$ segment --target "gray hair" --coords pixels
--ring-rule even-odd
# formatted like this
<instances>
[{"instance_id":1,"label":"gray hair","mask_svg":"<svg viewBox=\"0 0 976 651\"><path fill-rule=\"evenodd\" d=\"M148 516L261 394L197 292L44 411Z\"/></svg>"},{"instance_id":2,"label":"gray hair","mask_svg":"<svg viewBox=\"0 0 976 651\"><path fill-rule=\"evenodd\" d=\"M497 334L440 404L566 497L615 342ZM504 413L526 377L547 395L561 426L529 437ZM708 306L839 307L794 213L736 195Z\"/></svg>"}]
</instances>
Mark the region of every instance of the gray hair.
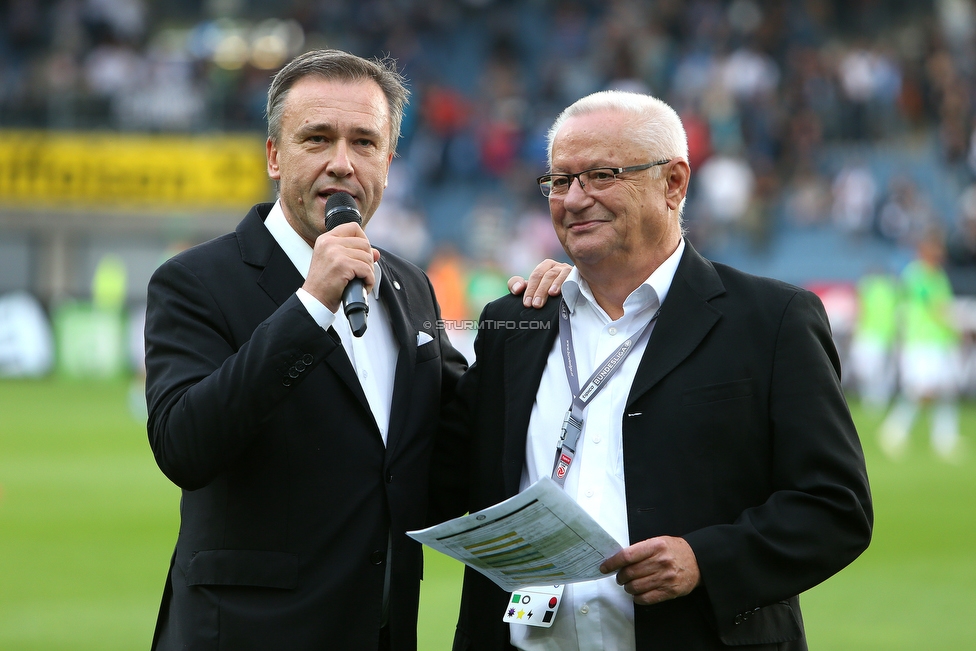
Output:
<instances>
[{"instance_id":1,"label":"gray hair","mask_svg":"<svg viewBox=\"0 0 976 651\"><path fill-rule=\"evenodd\" d=\"M688 158L687 135L680 118L672 107L658 98L645 94L615 90L607 90L594 93L577 100L558 115L547 135L547 164L552 171L553 143L560 128L570 118L603 111L612 111L633 114L637 119L631 135L645 150L649 160L683 158L686 162ZM685 196L678 208L679 225L683 222L683 213L686 200ZM652 179L661 174L662 167L656 167L651 169Z\"/></svg>"},{"instance_id":2,"label":"gray hair","mask_svg":"<svg viewBox=\"0 0 976 651\"><path fill-rule=\"evenodd\" d=\"M312 50L299 56L287 64L275 75L269 88L266 111L269 139L274 143L278 142L285 102L289 91L296 82L308 76L316 76L324 79L354 82L372 80L378 84L386 98L389 111L391 153L396 153L404 111L409 95L405 79L396 69L396 62L391 57L366 59L336 49Z\"/></svg>"},{"instance_id":3,"label":"gray hair","mask_svg":"<svg viewBox=\"0 0 976 651\"><path fill-rule=\"evenodd\" d=\"M688 156L687 136L680 118L671 106L659 99L652 96L638 93L615 90L608 90L594 93L579 99L561 112L547 134L547 160L551 171L552 165L552 153L553 143L559 130L569 118L602 111L615 111L633 114L638 120L632 135L647 151L649 160L681 157L687 160Z\"/></svg>"}]
</instances>

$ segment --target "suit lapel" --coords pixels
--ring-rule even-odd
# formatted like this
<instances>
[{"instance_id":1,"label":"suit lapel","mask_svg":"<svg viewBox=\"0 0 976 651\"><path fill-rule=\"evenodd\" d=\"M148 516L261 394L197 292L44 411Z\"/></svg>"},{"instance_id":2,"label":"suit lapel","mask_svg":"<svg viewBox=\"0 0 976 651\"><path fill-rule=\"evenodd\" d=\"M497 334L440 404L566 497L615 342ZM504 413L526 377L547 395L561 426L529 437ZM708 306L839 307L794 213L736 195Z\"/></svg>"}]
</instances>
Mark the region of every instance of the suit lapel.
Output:
<instances>
[{"instance_id":1,"label":"suit lapel","mask_svg":"<svg viewBox=\"0 0 976 651\"><path fill-rule=\"evenodd\" d=\"M390 410L390 421L387 439L388 456L391 456L401 438L410 404L416 360L418 330L408 320L408 315L412 314L408 292L404 290L405 284L396 271L386 261L382 256L379 262L382 270L382 278L379 290L380 298L386 308L389 315L391 327L399 348L394 377L394 386Z\"/></svg>"},{"instance_id":2,"label":"suit lapel","mask_svg":"<svg viewBox=\"0 0 976 651\"><path fill-rule=\"evenodd\" d=\"M506 495L515 495L518 490L525 458L527 431L532 409L546 363L558 330L558 299L550 299L542 309L523 308L518 320L549 323L549 330L518 330L506 340L504 350L504 396L505 422L503 461L503 481Z\"/></svg>"},{"instance_id":3,"label":"suit lapel","mask_svg":"<svg viewBox=\"0 0 976 651\"><path fill-rule=\"evenodd\" d=\"M245 218L238 226L236 231L243 262L262 269L258 282L263 291L280 307L303 283L302 275L291 262L265 226L264 222L273 204L259 204L251 209Z\"/></svg>"},{"instance_id":4,"label":"suit lapel","mask_svg":"<svg viewBox=\"0 0 976 651\"><path fill-rule=\"evenodd\" d=\"M282 304L302 286L304 280L299 272L283 250L276 243L270 253L263 271L258 280L258 284L278 306Z\"/></svg>"},{"instance_id":5,"label":"suit lapel","mask_svg":"<svg viewBox=\"0 0 976 651\"><path fill-rule=\"evenodd\" d=\"M650 389L691 354L721 317L721 313L707 301L726 291L713 266L693 249L686 240L686 247L665 301L658 321L652 333L638 368L628 399L628 406Z\"/></svg>"}]
</instances>

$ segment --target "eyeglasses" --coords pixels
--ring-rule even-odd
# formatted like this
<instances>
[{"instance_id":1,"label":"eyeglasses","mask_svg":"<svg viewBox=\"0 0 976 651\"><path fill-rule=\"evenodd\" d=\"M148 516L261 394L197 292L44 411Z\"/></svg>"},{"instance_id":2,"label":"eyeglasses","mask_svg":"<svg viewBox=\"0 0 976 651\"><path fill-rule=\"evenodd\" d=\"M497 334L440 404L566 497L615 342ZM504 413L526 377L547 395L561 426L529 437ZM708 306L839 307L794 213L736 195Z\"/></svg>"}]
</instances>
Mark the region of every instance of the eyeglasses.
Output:
<instances>
[{"instance_id":1,"label":"eyeglasses","mask_svg":"<svg viewBox=\"0 0 976 651\"><path fill-rule=\"evenodd\" d=\"M562 195L567 193L574 179L578 180L582 189L589 187L595 191L602 191L612 186L616 180L617 174L644 170L656 166L671 162L671 158L645 164L619 168L609 167L594 168L574 174L548 174L540 176L536 180L544 197L552 195Z\"/></svg>"}]
</instances>

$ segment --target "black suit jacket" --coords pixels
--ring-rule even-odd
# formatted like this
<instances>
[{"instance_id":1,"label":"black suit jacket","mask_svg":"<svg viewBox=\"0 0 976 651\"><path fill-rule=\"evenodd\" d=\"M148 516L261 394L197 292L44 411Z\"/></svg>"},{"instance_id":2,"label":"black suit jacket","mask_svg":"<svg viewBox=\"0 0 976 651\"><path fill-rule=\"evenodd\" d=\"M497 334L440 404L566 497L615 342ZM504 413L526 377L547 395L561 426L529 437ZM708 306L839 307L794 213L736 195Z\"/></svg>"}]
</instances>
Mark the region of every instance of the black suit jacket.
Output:
<instances>
[{"instance_id":1,"label":"black suit jacket","mask_svg":"<svg viewBox=\"0 0 976 651\"><path fill-rule=\"evenodd\" d=\"M706 261L688 243L632 384L622 424L628 524L632 543L664 534L686 538L697 556L703 584L687 596L650 607L636 606L635 630L638 649L721 649L730 644L758 649L806 649L797 595L832 575L853 560L869 543L873 516L862 450L841 389L839 364L822 304L812 293L774 280L755 277ZM436 448L432 493L439 503L436 519L481 509L516 494L524 464L527 426L541 376L558 330L556 301L537 311L523 308L518 298L505 297L488 305L482 319L513 323L541 320L537 328L480 330L476 345L477 361L461 380L450 425ZM508 627L500 621L508 596L480 574L467 568L454 649L508 649ZM464 473L451 472L464 459Z\"/></svg>"},{"instance_id":2,"label":"black suit jacket","mask_svg":"<svg viewBox=\"0 0 976 651\"><path fill-rule=\"evenodd\" d=\"M263 224L272 204L254 207L234 232L184 252L163 264L150 280L146 331L149 440L158 465L182 490L180 531L163 598L153 647L158 649L257 650L375 649L380 628L388 548L392 542L391 586L388 620L394 649L416 649L416 621L422 565L421 547L403 533L425 524L430 453L443 398L452 394L464 362L437 326L439 315L432 288L422 271L389 253L382 254L380 295L388 309L398 347L388 440L385 448L353 368L334 330L322 331L294 295L303 279ZM417 346L419 331L427 332L434 340Z\"/></svg>"}]
</instances>

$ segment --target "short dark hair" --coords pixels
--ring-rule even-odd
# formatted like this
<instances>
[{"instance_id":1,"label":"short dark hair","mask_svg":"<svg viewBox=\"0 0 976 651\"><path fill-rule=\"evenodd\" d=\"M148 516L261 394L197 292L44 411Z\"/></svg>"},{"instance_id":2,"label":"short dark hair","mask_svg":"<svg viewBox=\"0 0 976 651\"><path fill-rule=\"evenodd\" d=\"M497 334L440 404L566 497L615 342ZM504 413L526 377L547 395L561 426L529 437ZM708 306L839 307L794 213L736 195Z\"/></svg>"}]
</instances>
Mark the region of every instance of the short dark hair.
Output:
<instances>
[{"instance_id":1,"label":"short dark hair","mask_svg":"<svg viewBox=\"0 0 976 651\"><path fill-rule=\"evenodd\" d=\"M280 135L281 121L288 92L297 81L308 76L315 76L331 80L353 81L374 80L386 96L389 111L391 152L395 154L405 107L408 101L409 91L405 85L405 78L397 71L395 60L390 57L367 59L335 49L312 50L298 56L283 67L274 77L269 89L266 111L269 138L276 144Z\"/></svg>"}]
</instances>

